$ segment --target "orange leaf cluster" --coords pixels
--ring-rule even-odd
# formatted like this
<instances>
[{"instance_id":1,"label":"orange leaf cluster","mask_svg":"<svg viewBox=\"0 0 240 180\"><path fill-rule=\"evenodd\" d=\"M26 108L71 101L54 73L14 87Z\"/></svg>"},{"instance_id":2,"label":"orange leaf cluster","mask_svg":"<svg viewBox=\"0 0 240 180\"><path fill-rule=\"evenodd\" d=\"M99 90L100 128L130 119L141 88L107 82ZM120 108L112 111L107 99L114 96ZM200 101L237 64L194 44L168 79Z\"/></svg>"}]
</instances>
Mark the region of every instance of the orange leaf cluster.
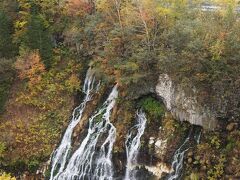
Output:
<instances>
[{"instance_id":1,"label":"orange leaf cluster","mask_svg":"<svg viewBox=\"0 0 240 180\"><path fill-rule=\"evenodd\" d=\"M26 53L22 56L18 58L15 64L15 68L18 70L18 74L20 79L28 79L30 82L30 84L35 84L41 80L41 76L44 71L45 71L45 67L43 63L42 64L40 56L38 52L39 51L33 51L35 52Z\"/></svg>"},{"instance_id":2,"label":"orange leaf cluster","mask_svg":"<svg viewBox=\"0 0 240 180\"><path fill-rule=\"evenodd\" d=\"M68 13L68 14L73 16L76 15L84 15L91 12L92 8L91 4L83 0L69 0L68 3L67 7Z\"/></svg>"}]
</instances>

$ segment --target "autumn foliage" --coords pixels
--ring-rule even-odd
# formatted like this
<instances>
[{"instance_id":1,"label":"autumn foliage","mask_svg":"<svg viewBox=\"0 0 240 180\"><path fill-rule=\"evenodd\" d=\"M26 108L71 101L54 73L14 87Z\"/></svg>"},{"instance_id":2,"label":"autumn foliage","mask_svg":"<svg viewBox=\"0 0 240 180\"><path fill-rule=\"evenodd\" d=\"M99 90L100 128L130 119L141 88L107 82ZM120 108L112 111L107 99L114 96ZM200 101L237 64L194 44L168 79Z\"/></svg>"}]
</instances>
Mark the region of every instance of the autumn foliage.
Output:
<instances>
[{"instance_id":1,"label":"autumn foliage","mask_svg":"<svg viewBox=\"0 0 240 180\"><path fill-rule=\"evenodd\" d=\"M240 17L239 8L235 1L227 0L210 0L209 2L220 3L221 10L205 12L201 11L202 0L191 1L183 0L47 0L1 0L0 5L0 113L4 112L0 117L0 164L16 168L12 171L22 171L21 166L14 167L19 161L26 165L32 164L32 160L42 162L48 159L56 143L61 139L61 134L69 119L74 103L74 96L80 91L82 75L90 64L95 71L97 77L105 84L119 83L121 94L130 101L138 98L153 91L160 73L167 73L179 84L185 87L197 86L199 102L205 106L209 105L213 110L220 109L216 114L220 115L223 120L239 117L240 77ZM1 155L1 144L4 150ZM124 118L126 122L131 118Z\"/></svg>"},{"instance_id":2,"label":"autumn foliage","mask_svg":"<svg viewBox=\"0 0 240 180\"><path fill-rule=\"evenodd\" d=\"M31 84L35 84L39 81L41 80L41 75L45 70L44 64L41 61L40 55L39 55L38 51L28 52L28 51L18 58L15 64L16 69L18 70L18 74L20 79L27 79L29 80Z\"/></svg>"},{"instance_id":3,"label":"autumn foliage","mask_svg":"<svg viewBox=\"0 0 240 180\"><path fill-rule=\"evenodd\" d=\"M90 13L91 12L93 8L91 4L91 3L88 2L84 0L69 0L67 4L67 10L68 14L72 16L79 15L86 15L86 13Z\"/></svg>"}]
</instances>

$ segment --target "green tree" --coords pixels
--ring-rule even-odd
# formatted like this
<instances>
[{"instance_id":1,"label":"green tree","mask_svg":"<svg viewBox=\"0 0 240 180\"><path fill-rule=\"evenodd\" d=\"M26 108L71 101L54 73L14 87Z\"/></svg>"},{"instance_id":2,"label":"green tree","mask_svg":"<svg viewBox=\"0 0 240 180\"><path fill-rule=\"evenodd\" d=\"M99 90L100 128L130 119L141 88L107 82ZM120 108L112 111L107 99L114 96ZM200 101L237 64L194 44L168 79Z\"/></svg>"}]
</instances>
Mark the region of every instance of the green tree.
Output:
<instances>
[{"instance_id":1,"label":"green tree","mask_svg":"<svg viewBox=\"0 0 240 180\"><path fill-rule=\"evenodd\" d=\"M29 47L31 49L36 50L38 49L45 65L47 68L51 67L53 57L53 53L52 48L53 50L53 45L51 39L50 32L48 28L48 23L41 14L34 14L30 16L30 19L28 23L27 24L26 30L23 39L23 46Z\"/></svg>"},{"instance_id":2,"label":"green tree","mask_svg":"<svg viewBox=\"0 0 240 180\"><path fill-rule=\"evenodd\" d=\"M0 57L3 58L9 58L13 56L14 54L15 49L13 44L12 41L12 36L13 30L12 23L8 17L7 17L6 13L0 10Z\"/></svg>"},{"instance_id":3,"label":"green tree","mask_svg":"<svg viewBox=\"0 0 240 180\"><path fill-rule=\"evenodd\" d=\"M18 2L19 10L18 14L20 14L15 22L15 39L17 43L21 46L21 49L24 49L39 50L40 55L43 60L44 63L47 68L50 68L52 64L53 54L53 43L51 37L50 25L48 17L42 11L41 3L38 2L38 1L34 1L22 0Z\"/></svg>"}]
</instances>

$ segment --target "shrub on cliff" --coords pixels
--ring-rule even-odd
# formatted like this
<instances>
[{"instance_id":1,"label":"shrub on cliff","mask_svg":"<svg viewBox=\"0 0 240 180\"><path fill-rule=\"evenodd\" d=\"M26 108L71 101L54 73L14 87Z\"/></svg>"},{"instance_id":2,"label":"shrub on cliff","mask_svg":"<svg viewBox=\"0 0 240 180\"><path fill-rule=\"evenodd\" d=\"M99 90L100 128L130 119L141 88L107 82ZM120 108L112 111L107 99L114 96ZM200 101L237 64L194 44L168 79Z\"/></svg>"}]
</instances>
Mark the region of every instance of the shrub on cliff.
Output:
<instances>
[{"instance_id":1,"label":"shrub on cliff","mask_svg":"<svg viewBox=\"0 0 240 180\"><path fill-rule=\"evenodd\" d=\"M16 178L11 176L11 175L4 172L4 173L1 174L0 177L1 180L16 180Z\"/></svg>"},{"instance_id":2,"label":"shrub on cliff","mask_svg":"<svg viewBox=\"0 0 240 180\"><path fill-rule=\"evenodd\" d=\"M149 97L142 99L140 102L140 104L144 111L146 112L154 119L160 120L163 116L165 112L165 108L163 104L157 100L151 97Z\"/></svg>"}]
</instances>

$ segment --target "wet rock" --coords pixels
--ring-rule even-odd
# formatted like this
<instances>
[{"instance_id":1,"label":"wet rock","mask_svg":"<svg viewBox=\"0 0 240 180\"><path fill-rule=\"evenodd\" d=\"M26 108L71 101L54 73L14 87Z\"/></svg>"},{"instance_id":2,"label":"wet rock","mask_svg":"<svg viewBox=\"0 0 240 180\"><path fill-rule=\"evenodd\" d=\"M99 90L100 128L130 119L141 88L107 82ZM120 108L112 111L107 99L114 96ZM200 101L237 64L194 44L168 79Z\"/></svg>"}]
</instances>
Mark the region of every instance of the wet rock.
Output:
<instances>
[{"instance_id":1,"label":"wet rock","mask_svg":"<svg viewBox=\"0 0 240 180\"><path fill-rule=\"evenodd\" d=\"M171 173L172 171L171 167L164 163L159 163L155 166L145 166L146 169L157 177L160 178L161 178L163 173Z\"/></svg>"},{"instance_id":2,"label":"wet rock","mask_svg":"<svg viewBox=\"0 0 240 180\"><path fill-rule=\"evenodd\" d=\"M154 144L154 140L150 140L149 142L149 146L150 145Z\"/></svg>"},{"instance_id":3,"label":"wet rock","mask_svg":"<svg viewBox=\"0 0 240 180\"><path fill-rule=\"evenodd\" d=\"M155 143L155 147L157 148L161 148L161 149L166 147L167 139L166 140L158 139L157 140Z\"/></svg>"},{"instance_id":4,"label":"wet rock","mask_svg":"<svg viewBox=\"0 0 240 180\"><path fill-rule=\"evenodd\" d=\"M151 140L155 140L155 137L150 137L149 139Z\"/></svg>"},{"instance_id":5,"label":"wet rock","mask_svg":"<svg viewBox=\"0 0 240 180\"><path fill-rule=\"evenodd\" d=\"M157 139L157 141L155 143L155 153L158 158L161 158L165 153L167 149L167 139L165 140Z\"/></svg>"},{"instance_id":6,"label":"wet rock","mask_svg":"<svg viewBox=\"0 0 240 180\"><path fill-rule=\"evenodd\" d=\"M158 180L159 178L156 179L156 176L152 175L154 174L147 170L148 169L144 166L140 166L136 168L137 170L136 174L135 179L140 180L147 180L145 179L154 180ZM123 179L125 178L121 178L121 180Z\"/></svg>"},{"instance_id":7,"label":"wet rock","mask_svg":"<svg viewBox=\"0 0 240 180\"><path fill-rule=\"evenodd\" d=\"M161 140L157 140L155 144L156 147L159 148L161 147L162 143L162 141Z\"/></svg>"},{"instance_id":8,"label":"wet rock","mask_svg":"<svg viewBox=\"0 0 240 180\"><path fill-rule=\"evenodd\" d=\"M188 162L189 164L192 163L193 159L192 158L188 158Z\"/></svg>"},{"instance_id":9,"label":"wet rock","mask_svg":"<svg viewBox=\"0 0 240 180\"><path fill-rule=\"evenodd\" d=\"M162 141L164 140L157 140L155 144L155 147L156 149L162 151L160 150L164 151L166 149L167 143L166 144L167 140Z\"/></svg>"},{"instance_id":10,"label":"wet rock","mask_svg":"<svg viewBox=\"0 0 240 180\"><path fill-rule=\"evenodd\" d=\"M73 134L73 138L76 138L78 135L79 134L75 131Z\"/></svg>"},{"instance_id":11,"label":"wet rock","mask_svg":"<svg viewBox=\"0 0 240 180\"><path fill-rule=\"evenodd\" d=\"M155 140L155 138L154 137L150 137L149 144L150 145L154 144Z\"/></svg>"},{"instance_id":12,"label":"wet rock","mask_svg":"<svg viewBox=\"0 0 240 180\"><path fill-rule=\"evenodd\" d=\"M193 152L191 151L189 152L188 153L188 157L189 157L193 156Z\"/></svg>"}]
</instances>

